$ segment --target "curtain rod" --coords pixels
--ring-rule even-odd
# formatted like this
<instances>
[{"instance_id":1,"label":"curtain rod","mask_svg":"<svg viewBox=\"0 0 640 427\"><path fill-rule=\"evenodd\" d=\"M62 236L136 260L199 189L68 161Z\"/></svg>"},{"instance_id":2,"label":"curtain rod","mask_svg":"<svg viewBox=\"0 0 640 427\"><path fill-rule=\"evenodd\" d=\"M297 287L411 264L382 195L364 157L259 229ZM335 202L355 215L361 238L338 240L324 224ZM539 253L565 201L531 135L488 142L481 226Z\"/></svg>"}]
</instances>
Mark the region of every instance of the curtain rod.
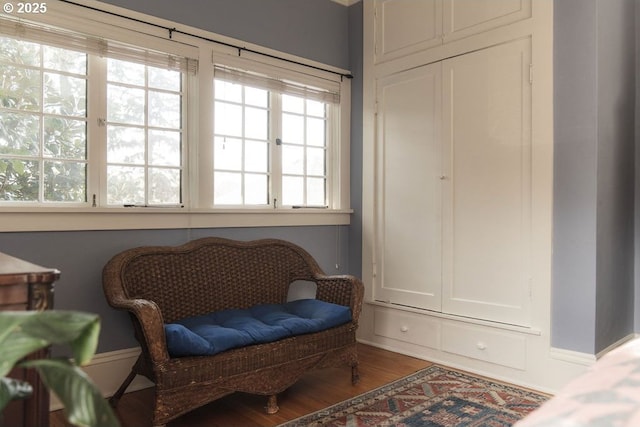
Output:
<instances>
[{"instance_id":1,"label":"curtain rod","mask_svg":"<svg viewBox=\"0 0 640 427\"><path fill-rule=\"evenodd\" d=\"M113 12L108 11L95 7L82 4L69 0L60 0L61 2L84 8L140 23L167 30L170 40L175 32L176 33L192 37L233 48L238 50L238 57L243 51L264 56L270 58L279 60L314 69L338 75L343 78L353 79L353 75L339 72L316 66L266 53L245 47L225 42L179 30L174 27L172 28Z\"/></svg>"}]
</instances>

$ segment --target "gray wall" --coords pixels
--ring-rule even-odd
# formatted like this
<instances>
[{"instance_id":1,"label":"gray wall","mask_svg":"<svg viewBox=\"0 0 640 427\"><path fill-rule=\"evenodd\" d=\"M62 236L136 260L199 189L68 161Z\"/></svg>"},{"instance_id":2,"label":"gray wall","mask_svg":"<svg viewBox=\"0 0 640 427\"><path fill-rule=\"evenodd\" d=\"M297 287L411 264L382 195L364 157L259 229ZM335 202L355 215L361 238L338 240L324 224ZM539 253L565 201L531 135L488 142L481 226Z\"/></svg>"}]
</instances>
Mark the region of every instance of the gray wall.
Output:
<instances>
[{"instance_id":1,"label":"gray wall","mask_svg":"<svg viewBox=\"0 0 640 427\"><path fill-rule=\"evenodd\" d=\"M329 0L155 0L102 0L104 2L234 38L314 60L327 64L347 69L349 65L348 40L348 15L345 7Z\"/></svg>"},{"instance_id":2,"label":"gray wall","mask_svg":"<svg viewBox=\"0 0 640 427\"><path fill-rule=\"evenodd\" d=\"M552 308L552 346L594 354L633 332L634 328L634 167L635 39L635 0L555 0L554 5L554 140L554 230Z\"/></svg>"},{"instance_id":3,"label":"gray wall","mask_svg":"<svg viewBox=\"0 0 640 427\"><path fill-rule=\"evenodd\" d=\"M94 312L101 316L102 328L98 352L104 352L136 346L131 333L130 322L126 314L112 310L105 302L101 286L101 270L107 260L117 252L130 247L144 245L176 245L202 236L217 236L243 240L262 238L282 238L301 245L315 257L326 273L350 273L351 263L360 269L360 260L350 261L350 230L348 226L313 227L270 227L209 229L54 232L0 233L0 251L46 266L61 269L62 276L56 287L55 306L61 309L75 309ZM210 31L346 69L349 65L348 21L350 16L346 7L328 0L193 0L177 2L170 0L110 0L109 3ZM358 198L361 192L356 189L354 198ZM361 163L356 154L355 163Z\"/></svg>"}]
</instances>

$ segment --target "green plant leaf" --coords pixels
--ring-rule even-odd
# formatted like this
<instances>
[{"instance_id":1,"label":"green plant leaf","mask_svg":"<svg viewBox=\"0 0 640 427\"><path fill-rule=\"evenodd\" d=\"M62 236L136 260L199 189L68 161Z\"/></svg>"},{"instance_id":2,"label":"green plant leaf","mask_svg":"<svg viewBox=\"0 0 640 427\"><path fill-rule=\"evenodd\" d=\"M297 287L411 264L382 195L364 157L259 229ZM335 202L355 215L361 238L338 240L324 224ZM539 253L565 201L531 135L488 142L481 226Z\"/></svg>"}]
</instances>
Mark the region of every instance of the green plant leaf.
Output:
<instances>
[{"instance_id":1,"label":"green plant leaf","mask_svg":"<svg viewBox=\"0 0 640 427\"><path fill-rule=\"evenodd\" d=\"M27 355L48 345L48 341L42 338L30 336L22 331L22 326L32 318L31 312L0 312L0 377L6 376L17 362Z\"/></svg>"},{"instance_id":2,"label":"green plant leaf","mask_svg":"<svg viewBox=\"0 0 640 427\"><path fill-rule=\"evenodd\" d=\"M0 361L6 360L2 349L12 347L21 341L24 345L19 347L20 352L16 352L12 357L13 363L33 351L50 344L69 344L73 352L73 356L77 364L83 365L89 362L95 353L98 341L100 326L100 320L97 315L73 311L61 311L52 310L40 312L0 312ZM0 375L6 375L7 370L4 374L0 368ZM45 344L38 347L36 343L42 344L43 340ZM5 327L11 330L6 334ZM29 341L25 336L29 337L34 341ZM28 344L32 346L30 350ZM14 358L19 355L18 359Z\"/></svg>"},{"instance_id":3,"label":"green plant leaf","mask_svg":"<svg viewBox=\"0 0 640 427\"><path fill-rule=\"evenodd\" d=\"M23 399L32 395L33 389L29 383L12 378L2 377L4 378L0 378L0 414L4 408L11 400L18 399Z\"/></svg>"},{"instance_id":4,"label":"green plant leaf","mask_svg":"<svg viewBox=\"0 0 640 427\"><path fill-rule=\"evenodd\" d=\"M44 383L62 402L69 422L80 427L119 427L119 422L108 403L88 377L80 368L63 359L47 359L23 362L20 366L36 368Z\"/></svg>"}]
</instances>

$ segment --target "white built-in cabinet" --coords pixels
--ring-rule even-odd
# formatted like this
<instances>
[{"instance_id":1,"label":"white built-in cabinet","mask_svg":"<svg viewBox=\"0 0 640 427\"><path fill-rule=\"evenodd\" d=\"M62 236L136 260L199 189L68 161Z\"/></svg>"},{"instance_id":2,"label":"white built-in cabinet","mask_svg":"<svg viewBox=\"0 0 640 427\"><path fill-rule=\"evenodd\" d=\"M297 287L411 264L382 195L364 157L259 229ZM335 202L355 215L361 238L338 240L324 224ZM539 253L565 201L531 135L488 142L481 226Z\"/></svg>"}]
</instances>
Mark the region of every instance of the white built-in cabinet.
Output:
<instances>
[{"instance_id":1,"label":"white built-in cabinet","mask_svg":"<svg viewBox=\"0 0 640 427\"><path fill-rule=\"evenodd\" d=\"M530 39L512 41L379 78L376 90L377 114L376 152L380 161L377 175L378 205L377 261L380 274L375 279L375 298L389 303L523 326L530 326L530 276L529 255L531 224L531 122Z\"/></svg>"},{"instance_id":2,"label":"white built-in cabinet","mask_svg":"<svg viewBox=\"0 0 640 427\"><path fill-rule=\"evenodd\" d=\"M517 0L364 0L363 241L363 278L367 288L360 339L383 347L541 388L553 389L552 382L567 374L541 375L555 363L548 361L550 342L550 288L552 217L552 2Z\"/></svg>"}]
</instances>

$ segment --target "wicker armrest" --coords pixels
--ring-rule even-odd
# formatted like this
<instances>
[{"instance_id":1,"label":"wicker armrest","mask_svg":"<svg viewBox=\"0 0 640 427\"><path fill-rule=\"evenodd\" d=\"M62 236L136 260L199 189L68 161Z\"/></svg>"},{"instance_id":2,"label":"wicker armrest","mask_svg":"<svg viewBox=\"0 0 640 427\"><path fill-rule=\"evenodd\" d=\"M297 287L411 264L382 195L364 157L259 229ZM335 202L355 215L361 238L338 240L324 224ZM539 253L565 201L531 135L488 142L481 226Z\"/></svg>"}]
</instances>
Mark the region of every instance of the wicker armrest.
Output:
<instances>
[{"instance_id":1,"label":"wicker armrest","mask_svg":"<svg viewBox=\"0 0 640 427\"><path fill-rule=\"evenodd\" d=\"M160 310L155 302L143 299L124 300L117 308L125 309L136 319L140 328L141 337L148 349L149 355L154 363L162 363L170 359L167 349L163 318Z\"/></svg>"},{"instance_id":2,"label":"wicker armrest","mask_svg":"<svg viewBox=\"0 0 640 427\"><path fill-rule=\"evenodd\" d=\"M319 276L315 278L317 285L317 299L337 304L348 306L351 308L354 325L357 324L361 310L362 303L364 292L364 286L362 282L354 276L348 275L336 275L332 276Z\"/></svg>"}]
</instances>

